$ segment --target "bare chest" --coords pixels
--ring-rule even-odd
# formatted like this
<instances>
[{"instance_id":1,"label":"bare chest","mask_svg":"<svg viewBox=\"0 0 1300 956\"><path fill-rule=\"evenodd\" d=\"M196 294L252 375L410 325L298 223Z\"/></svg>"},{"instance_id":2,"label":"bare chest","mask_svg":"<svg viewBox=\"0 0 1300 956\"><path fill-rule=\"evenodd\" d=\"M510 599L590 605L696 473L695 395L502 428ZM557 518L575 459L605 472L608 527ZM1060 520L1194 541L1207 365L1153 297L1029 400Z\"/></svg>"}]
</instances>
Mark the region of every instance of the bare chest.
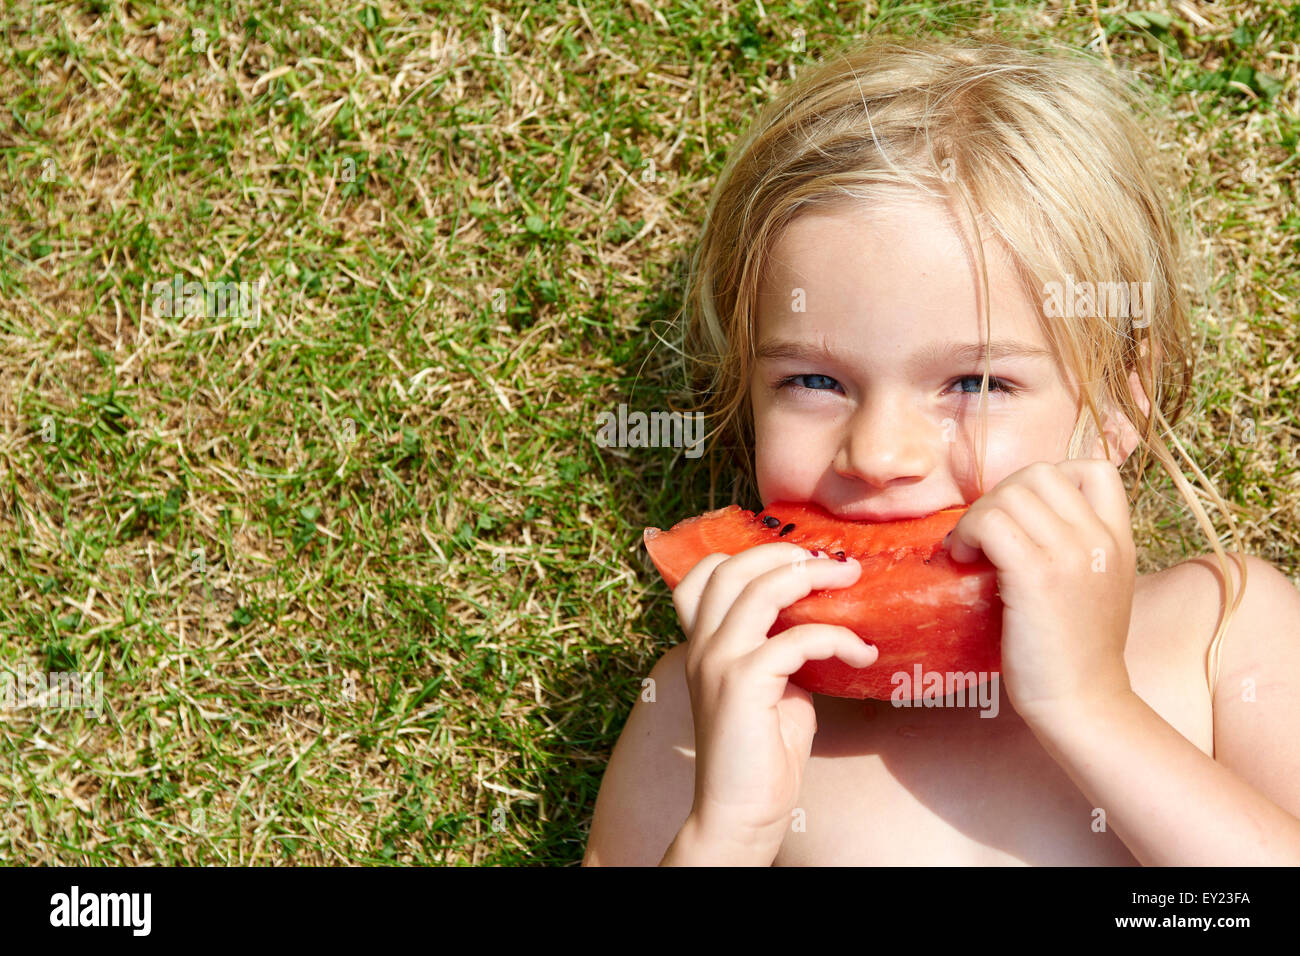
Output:
<instances>
[{"instance_id":1,"label":"bare chest","mask_svg":"<svg viewBox=\"0 0 1300 956\"><path fill-rule=\"evenodd\" d=\"M1095 807L1041 745L999 688L996 702L988 695L965 706L895 707L888 701L854 701L816 696L818 728L792 827L772 865L1137 865L1137 861L1106 823L1102 808ZM1208 637L1167 612L1150 588L1137 594L1125 659L1134 691L1165 720L1208 755L1213 751L1213 716L1201 666Z\"/></svg>"}]
</instances>

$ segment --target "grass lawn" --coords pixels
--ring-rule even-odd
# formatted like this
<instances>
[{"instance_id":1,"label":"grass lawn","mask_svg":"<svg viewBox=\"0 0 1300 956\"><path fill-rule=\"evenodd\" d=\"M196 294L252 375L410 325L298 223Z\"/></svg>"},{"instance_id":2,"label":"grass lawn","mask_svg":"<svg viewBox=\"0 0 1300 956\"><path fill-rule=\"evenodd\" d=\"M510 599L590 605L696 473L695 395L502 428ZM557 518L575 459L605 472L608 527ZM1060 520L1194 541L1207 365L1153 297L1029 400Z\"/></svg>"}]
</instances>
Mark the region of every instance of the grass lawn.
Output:
<instances>
[{"instance_id":1,"label":"grass lawn","mask_svg":"<svg viewBox=\"0 0 1300 956\"><path fill-rule=\"evenodd\" d=\"M653 661L681 639L666 591L642 553L639 531L729 501L727 480L667 449L598 448L596 416L618 406L658 410L682 399L670 349L684 266L715 176L746 121L796 70L866 29L1031 32L1097 50L1146 74L1174 119L1163 145L1179 154L1221 304L1196 316L1205 341L1194 408L1181 434L1237 514L1247 547L1295 577L1300 327L1295 323L1300 5L1176 3L609 2L170 4L17 0L0 12L0 295L0 672L101 671L104 715L36 708L0 710L0 862L54 864L328 864L575 865L581 857L604 765ZM1144 572L1210 549L1158 470L1133 507ZM255 303L194 304L184 285L251 290Z\"/></svg>"}]
</instances>

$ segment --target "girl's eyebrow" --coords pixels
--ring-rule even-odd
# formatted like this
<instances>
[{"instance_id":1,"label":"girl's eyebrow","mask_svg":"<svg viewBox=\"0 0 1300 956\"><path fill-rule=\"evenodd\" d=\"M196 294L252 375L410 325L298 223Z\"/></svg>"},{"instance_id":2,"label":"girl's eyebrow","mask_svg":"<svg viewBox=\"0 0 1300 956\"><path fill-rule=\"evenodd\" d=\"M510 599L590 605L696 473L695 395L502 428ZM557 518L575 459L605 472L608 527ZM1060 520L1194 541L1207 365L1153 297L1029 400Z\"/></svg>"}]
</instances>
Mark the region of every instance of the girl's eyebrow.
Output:
<instances>
[{"instance_id":1,"label":"girl's eyebrow","mask_svg":"<svg viewBox=\"0 0 1300 956\"><path fill-rule=\"evenodd\" d=\"M760 360L768 359L817 360L825 360L833 357L833 353L827 345L815 346L811 344L785 340L769 340L758 347L756 351L756 358Z\"/></svg>"},{"instance_id":2,"label":"girl's eyebrow","mask_svg":"<svg viewBox=\"0 0 1300 956\"><path fill-rule=\"evenodd\" d=\"M985 353L985 346L979 343L967 344L935 344L921 350L912 361L918 366L943 360L953 360L964 363L982 360ZM1050 350L1022 342L1009 340L990 343L987 348L990 360L1009 358L1037 358L1053 360L1055 356Z\"/></svg>"},{"instance_id":3,"label":"girl's eyebrow","mask_svg":"<svg viewBox=\"0 0 1300 956\"><path fill-rule=\"evenodd\" d=\"M945 361L968 363L982 360L986 347L979 343L954 344L936 343L921 349L913 358L909 364L917 368ZM756 351L756 359L828 360L834 358L834 353L827 344L817 345L786 340L771 340L759 346ZM1049 350L1023 342L1013 341L998 341L988 345L989 360L1009 358L1032 358L1053 360L1054 356Z\"/></svg>"}]
</instances>

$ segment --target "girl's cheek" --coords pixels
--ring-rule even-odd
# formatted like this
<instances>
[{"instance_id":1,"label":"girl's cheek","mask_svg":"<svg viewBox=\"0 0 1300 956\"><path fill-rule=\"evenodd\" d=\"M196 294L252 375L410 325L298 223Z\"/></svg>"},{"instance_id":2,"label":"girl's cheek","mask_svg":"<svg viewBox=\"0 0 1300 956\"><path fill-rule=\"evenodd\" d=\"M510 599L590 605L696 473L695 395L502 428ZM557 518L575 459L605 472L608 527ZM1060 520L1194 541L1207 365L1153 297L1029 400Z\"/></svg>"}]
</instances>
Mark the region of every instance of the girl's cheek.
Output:
<instances>
[{"instance_id":1,"label":"girl's cheek","mask_svg":"<svg viewBox=\"0 0 1300 956\"><path fill-rule=\"evenodd\" d=\"M779 414L770 414L755 420L755 471L760 494L764 501L809 499L833 460L835 450L830 437L808 428L806 421L802 425L783 420Z\"/></svg>"},{"instance_id":2,"label":"girl's cheek","mask_svg":"<svg viewBox=\"0 0 1300 956\"><path fill-rule=\"evenodd\" d=\"M986 494L1007 477L1033 462L1046 459L1055 461L1054 452L1046 451L1043 443L1032 430L1014 431L1002 431L990 437L983 467L983 490ZM962 448L955 453L952 463L952 471L968 502L979 496L979 473L973 448Z\"/></svg>"}]
</instances>

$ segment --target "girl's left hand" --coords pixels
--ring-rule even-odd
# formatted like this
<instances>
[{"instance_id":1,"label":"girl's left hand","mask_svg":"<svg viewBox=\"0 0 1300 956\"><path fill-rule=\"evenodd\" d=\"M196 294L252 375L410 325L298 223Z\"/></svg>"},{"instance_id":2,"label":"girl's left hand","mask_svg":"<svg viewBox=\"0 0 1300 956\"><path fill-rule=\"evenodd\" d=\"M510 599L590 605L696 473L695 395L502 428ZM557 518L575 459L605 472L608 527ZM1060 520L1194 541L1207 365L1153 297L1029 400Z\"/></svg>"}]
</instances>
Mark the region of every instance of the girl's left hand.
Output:
<instances>
[{"instance_id":1,"label":"girl's left hand","mask_svg":"<svg viewBox=\"0 0 1300 956\"><path fill-rule=\"evenodd\" d=\"M1003 603L1002 678L1010 701L1027 723L1038 715L1086 699L1101 699L1132 690L1124 659L1136 580L1136 557L1126 493L1115 465L1106 459L1072 459L1053 465L1041 461L1015 472L971 504L945 541L954 561L972 561L981 551L998 570L998 585Z\"/></svg>"}]
</instances>

